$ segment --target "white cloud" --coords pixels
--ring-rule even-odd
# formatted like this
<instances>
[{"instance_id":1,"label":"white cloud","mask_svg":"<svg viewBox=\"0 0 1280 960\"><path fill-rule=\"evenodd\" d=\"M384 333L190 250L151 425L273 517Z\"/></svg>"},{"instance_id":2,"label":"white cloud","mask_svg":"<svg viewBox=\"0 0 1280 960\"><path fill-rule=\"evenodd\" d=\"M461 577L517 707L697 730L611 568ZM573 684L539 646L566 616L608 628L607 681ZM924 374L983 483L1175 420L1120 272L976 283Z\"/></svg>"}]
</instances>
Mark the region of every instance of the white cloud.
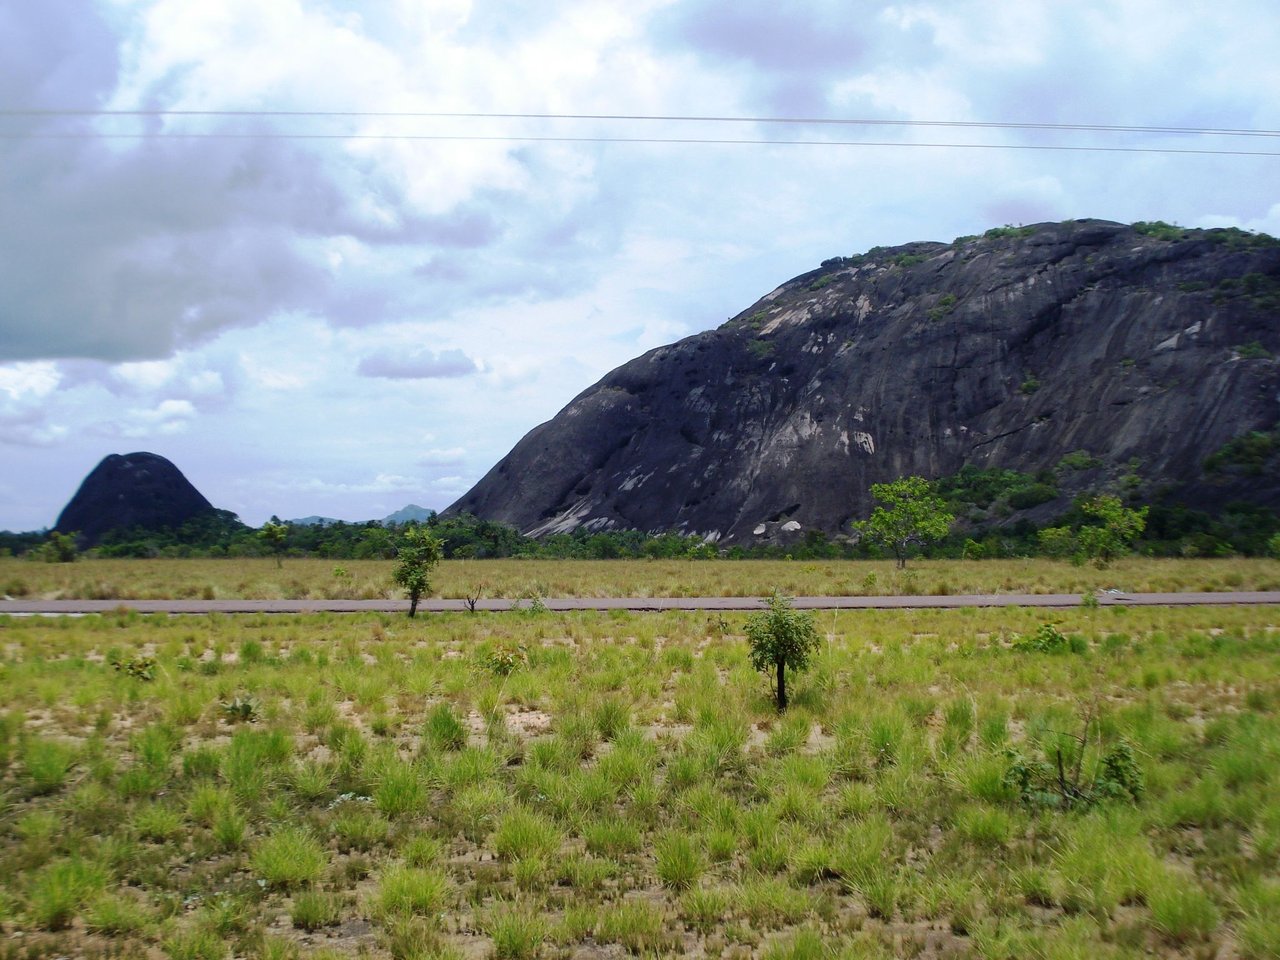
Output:
<instances>
[{"instance_id":1,"label":"white cloud","mask_svg":"<svg viewBox=\"0 0 1280 960\"><path fill-rule=\"evenodd\" d=\"M357 371L361 376L395 379L424 379L465 377L480 371L476 361L459 349L436 351L421 349L407 352L396 352L386 351L364 357L357 366Z\"/></svg>"},{"instance_id":2,"label":"white cloud","mask_svg":"<svg viewBox=\"0 0 1280 960\"><path fill-rule=\"evenodd\" d=\"M371 479L363 481L351 481L327 480L315 477L300 479L282 477L266 481L255 481L256 484L284 492L310 494L357 494L380 493L415 490L421 488L422 482L414 478L390 474L378 474Z\"/></svg>"},{"instance_id":3,"label":"white cloud","mask_svg":"<svg viewBox=\"0 0 1280 960\"><path fill-rule=\"evenodd\" d=\"M59 384L61 376L55 364L48 362L32 362L0 365L0 392L4 393L9 402L36 400L49 395Z\"/></svg>"},{"instance_id":4,"label":"white cloud","mask_svg":"<svg viewBox=\"0 0 1280 960\"><path fill-rule=\"evenodd\" d=\"M7 444L35 447L52 446L66 439L70 432L68 427L51 416L47 408L49 400L60 384L62 376L56 365L49 361L0 365L0 445Z\"/></svg>"},{"instance_id":5,"label":"white cloud","mask_svg":"<svg viewBox=\"0 0 1280 960\"><path fill-rule=\"evenodd\" d=\"M417 461L424 465L435 465L455 463L463 458L467 452L463 446L444 449L438 448L429 449L422 453Z\"/></svg>"},{"instance_id":6,"label":"white cloud","mask_svg":"<svg viewBox=\"0 0 1280 960\"><path fill-rule=\"evenodd\" d=\"M614 366L657 344L717 325L775 286L828 257L916 239L948 239L1002 223L1084 216L1234 225L1280 233L1274 159L891 148L363 140L0 140L0 459L40 496L6 501L0 525L29 529L52 521L71 483L122 440L146 443L198 476L209 499L256 522L270 515L382 516L413 498L439 509L484 473L514 442ZM812 0L780 5L762 0L556 0L525 6L446 0L191 3L185 0L48 1L6 7L13 48L0 75L0 102L54 107L92 103L145 108L779 115L1280 127L1280 21L1267 1L1177 6L1150 0L969 0L857 4ZM94 120L98 130L553 136L760 137L1037 143L1049 135L1004 131L458 119L181 117ZM81 120L29 120L47 133L87 130ZM1188 142L1134 135L1120 143L1187 146Z\"/></svg>"},{"instance_id":7,"label":"white cloud","mask_svg":"<svg viewBox=\"0 0 1280 960\"><path fill-rule=\"evenodd\" d=\"M99 435L135 439L167 437L187 431L196 415L196 409L190 401L183 399L167 399L150 408L129 408L119 413L111 420L100 421L90 426L90 431Z\"/></svg>"}]
</instances>

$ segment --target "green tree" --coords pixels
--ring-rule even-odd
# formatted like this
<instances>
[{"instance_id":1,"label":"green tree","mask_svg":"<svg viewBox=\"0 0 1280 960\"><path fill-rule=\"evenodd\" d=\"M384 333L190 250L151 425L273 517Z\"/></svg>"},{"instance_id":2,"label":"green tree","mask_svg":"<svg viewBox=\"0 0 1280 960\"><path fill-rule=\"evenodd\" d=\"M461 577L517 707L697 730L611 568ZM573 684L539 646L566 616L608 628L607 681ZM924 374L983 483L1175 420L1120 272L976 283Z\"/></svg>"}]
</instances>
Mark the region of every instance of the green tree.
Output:
<instances>
[{"instance_id":1,"label":"green tree","mask_svg":"<svg viewBox=\"0 0 1280 960\"><path fill-rule=\"evenodd\" d=\"M78 557L77 539L78 533L64 533L56 531L52 531L47 542L42 545L35 554L46 562L53 563L65 563L74 562Z\"/></svg>"},{"instance_id":2,"label":"green tree","mask_svg":"<svg viewBox=\"0 0 1280 960\"><path fill-rule=\"evenodd\" d=\"M289 531L289 527L281 522L274 516L259 529L258 536L268 545L275 557L278 569L282 567L282 559Z\"/></svg>"},{"instance_id":3,"label":"green tree","mask_svg":"<svg viewBox=\"0 0 1280 960\"><path fill-rule=\"evenodd\" d=\"M423 527L409 527L403 534L397 546L396 563L392 576L395 583L402 587L408 592L410 601L409 617L414 617L421 597L430 590L430 573L443 557L444 542Z\"/></svg>"},{"instance_id":4,"label":"green tree","mask_svg":"<svg viewBox=\"0 0 1280 960\"><path fill-rule=\"evenodd\" d=\"M785 673L788 667L796 671L807 669L811 657L821 643L815 627L812 613L794 610L790 599L775 593L768 600L769 610L752 615L748 620L745 628L750 647L750 660L753 668L762 672L776 672L776 700L779 711L786 710L787 702Z\"/></svg>"},{"instance_id":5,"label":"green tree","mask_svg":"<svg viewBox=\"0 0 1280 960\"><path fill-rule=\"evenodd\" d=\"M945 500L935 494L931 483L918 476L907 476L889 483L873 484L871 488L872 497L882 505L875 508L870 518L853 524L854 529L864 537L888 547L894 554L899 568L905 568L909 550L913 546L940 539L946 536L955 518L946 508Z\"/></svg>"},{"instance_id":6,"label":"green tree","mask_svg":"<svg viewBox=\"0 0 1280 960\"><path fill-rule=\"evenodd\" d=\"M1084 514L1095 519L1098 523L1081 527L1076 535L1081 551L1099 567L1104 567L1112 560L1131 549L1133 543L1145 528L1148 507L1134 509L1125 507L1118 496L1110 495L1098 495L1082 503L1080 507Z\"/></svg>"}]
</instances>

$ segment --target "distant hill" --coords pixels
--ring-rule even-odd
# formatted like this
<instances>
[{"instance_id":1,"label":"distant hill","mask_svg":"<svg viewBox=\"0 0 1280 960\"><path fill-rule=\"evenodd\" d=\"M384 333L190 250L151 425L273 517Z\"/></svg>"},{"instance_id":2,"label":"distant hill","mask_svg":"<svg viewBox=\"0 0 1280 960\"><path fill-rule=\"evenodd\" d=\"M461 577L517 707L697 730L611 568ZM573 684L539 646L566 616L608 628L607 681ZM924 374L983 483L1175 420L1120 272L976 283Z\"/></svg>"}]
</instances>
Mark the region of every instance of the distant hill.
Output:
<instances>
[{"instance_id":1,"label":"distant hill","mask_svg":"<svg viewBox=\"0 0 1280 960\"><path fill-rule=\"evenodd\" d=\"M217 514L211 503L190 483L176 466L164 457L149 452L137 452L123 455L113 454L103 459L87 476L59 516L54 529L63 533L77 532L81 547L93 546L114 530L173 530L196 518Z\"/></svg>"},{"instance_id":2,"label":"distant hill","mask_svg":"<svg viewBox=\"0 0 1280 960\"><path fill-rule=\"evenodd\" d=\"M283 521L287 524L298 526L314 526L325 527L344 522L334 518L313 515L306 517Z\"/></svg>"},{"instance_id":3,"label":"distant hill","mask_svg":"<svg viewBox=\"0 0 1280 960\"><path fill-rule=\"evenodd\" d=\"M1270 509L1280 508L1280 240L1235 229L1187 230L1161 223L1123 224L1085 220L996 229L949 243L918 242L830 260L777 288L719 328L653 350L617 368L529 434L446 512L508 523L533 536L584 529L694 532L724 545L766 543L776 536L843 532L871 511L870 485L906 475L953 478L964 468L1014 470L1036 478L1035 495L999 500L970 522L1044 521L1069 509L1073 495L1086 489L1112 489L1169 505L1213 512L1239 500Z\"/></svg>"},{"instance_id":4,"label":"distant hill","mask_svg":"<svg viewBox=\"0 0 1280 960\"><path fill-rule=\"evenodd\" d=\"M385 525L409 523L414 521L425 522L435 515L436 511L413 504L409 504L397 511L383 518L381 522Z\"/></svg>"}]
</instances>

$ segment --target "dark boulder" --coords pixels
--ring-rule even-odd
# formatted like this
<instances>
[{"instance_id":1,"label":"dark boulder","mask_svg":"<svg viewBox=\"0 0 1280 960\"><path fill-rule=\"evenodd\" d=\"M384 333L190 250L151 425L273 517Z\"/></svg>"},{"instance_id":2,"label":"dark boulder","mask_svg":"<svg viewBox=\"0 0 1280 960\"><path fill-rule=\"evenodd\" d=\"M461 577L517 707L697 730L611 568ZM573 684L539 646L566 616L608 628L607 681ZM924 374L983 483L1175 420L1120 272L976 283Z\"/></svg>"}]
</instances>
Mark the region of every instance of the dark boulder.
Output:
<instances>
[{"instance_id":1,"label":"dark boulder","mask_svg":"<svg viewBox=\"0 0 1280 960\"><path fill-rule=\"evenodd\" d=\"M505 522L535 535L580 528L686 532L731 544L773 539L778 530L847 533L849 521L870 513L869 485L904 475L946 476L968 465L1056 475L1062 500L1033 506L1037 518L1061 513L1075 487L1142 484L1143 493L1210 511L1238 499L1280 507L1277 471L1206 470L1206 462L1240 436L1276 430L1280 401L1280 241L1236 230L1183 230L1165 225L1074 221L995 230L951 243L916 243L835 259L782 285L718 329L656 349L616 369L525 438L449 510ZM1069 466L1080 450L1100 466L1084 471Z\"/></svg>"},{"instance_id":2,"label":"dark boulder","mask_svg":"<svg viewBox=\"0 0 1280 960\"><path fill-rule=\"evenodd\" d=\"M177 528L193 518L214 512L214 508L169 460L152 453L138 452L124 455L112 454L103 459L86 478L58 518L55 529L63 533L77 532L82 547L92 547L111 531L137 529L155 531Z\"/></svg>"}]
</instances>

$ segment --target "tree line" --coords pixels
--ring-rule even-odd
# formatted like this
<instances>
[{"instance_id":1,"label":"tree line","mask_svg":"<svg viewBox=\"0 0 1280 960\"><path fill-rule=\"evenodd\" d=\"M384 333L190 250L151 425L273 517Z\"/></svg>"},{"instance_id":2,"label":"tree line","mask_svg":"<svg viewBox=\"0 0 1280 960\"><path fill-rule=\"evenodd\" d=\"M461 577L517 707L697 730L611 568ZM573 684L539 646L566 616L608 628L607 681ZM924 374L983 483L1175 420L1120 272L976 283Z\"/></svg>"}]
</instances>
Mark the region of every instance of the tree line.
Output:
<instances>
[{"instance_id":1,"label":"tree line","mask_svg":"<svg viewBox=\"0 0 1280 960\"><path fill-rule=\"evenodd\" d=\"M1016 514L1059 497L1053 475L968 467L934 482L911 476L871 487L877 505L867 519L854 522L839 536L813 529L785 544L713 545L696 536L628 530L592 531L581 529L534 539L507 525L465 514L445 517L432 513L421 523L443 542L443 559L533 558L542 559L856 559L893 558L903 563L907 555L967 559L1043 556L1084 561L1130 551L1156 556L1280 556L1280 519L1274 511L1250 503L1233 503L1215 515L1176 504L1143 503L1123 483L1113 492L1079 493L1062 512L1039 524ZM273 518L260 528L249 527L228 511L211 511L178 527L160 530L130 529L111 531L89 554L102 557L315 557L339 560L394 559L398 535L417 524L350 523L296 524ZM0 554L56 561L76 555L62 533L42 531L26 533L0 532Z\"/></svg>"}]
</instances>

